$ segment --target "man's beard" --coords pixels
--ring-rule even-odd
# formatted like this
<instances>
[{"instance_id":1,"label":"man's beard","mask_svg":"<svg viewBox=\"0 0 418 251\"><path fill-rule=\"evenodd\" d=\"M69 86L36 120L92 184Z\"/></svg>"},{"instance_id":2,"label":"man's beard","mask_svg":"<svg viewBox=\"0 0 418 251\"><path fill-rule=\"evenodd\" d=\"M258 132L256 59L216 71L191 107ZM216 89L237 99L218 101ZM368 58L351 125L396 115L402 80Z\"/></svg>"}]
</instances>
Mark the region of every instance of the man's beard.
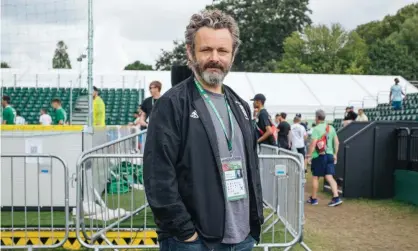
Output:
<instances>
[{"instance_id":1,"label":"man's beard","mask_svg":"<svg viewBox=\"0 0 418 251\"><path fill-rule=\"evenodd\" d=\"M198 76L204 80L207 85L212 86L216 86L222 84L225 77L228 74L230 67L229 65L227 70L226 68L219 63L211 61L202 66L196 61L198 60L193 60L192 64L195 71ZM205 70L209 68L215 68L220 70L222 72L216 72L218 71L212 72L207 71Z\"/></svg>"}]
</instances>

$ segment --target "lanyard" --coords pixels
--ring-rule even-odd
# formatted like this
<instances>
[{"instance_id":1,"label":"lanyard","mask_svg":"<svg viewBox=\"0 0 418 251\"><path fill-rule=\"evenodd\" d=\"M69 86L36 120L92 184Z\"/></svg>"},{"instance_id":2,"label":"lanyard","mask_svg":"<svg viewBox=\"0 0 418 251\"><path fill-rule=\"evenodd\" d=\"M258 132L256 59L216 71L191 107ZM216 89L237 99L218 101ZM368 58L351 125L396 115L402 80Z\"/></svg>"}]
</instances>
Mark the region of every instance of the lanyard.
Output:
<instances>
[{"instance_id":1,"label":"lanyard","mask_svg":"<svg viewBox=\"0 0 418 251\"><path fill-rule=\"evenodd\" d=\"M226 128L222 119L220 115L212 101L209 97L207 93L203 88L199 82L195 79L195 84L201 96L203 96L205 100L210 106L214 112L220 123L224 133L226 139L227 141L228 149L232 154L232 141L234 137L235 133L234 126L232 118L232 111L226 99L226 95L225 98L225 102L227 109L229 120L231 127L232 136L229 140L228 135Z\"/></svg>"},{"instance_id":2,"label":"lanyard","mask_svg":"<svg viewBox=\"0 0 418 251\"><path fill-rule=\"evenodd\" d=\"M155 101L153 97L152 98L152 107L154 105Z\"/></svg>"}]
</instances>

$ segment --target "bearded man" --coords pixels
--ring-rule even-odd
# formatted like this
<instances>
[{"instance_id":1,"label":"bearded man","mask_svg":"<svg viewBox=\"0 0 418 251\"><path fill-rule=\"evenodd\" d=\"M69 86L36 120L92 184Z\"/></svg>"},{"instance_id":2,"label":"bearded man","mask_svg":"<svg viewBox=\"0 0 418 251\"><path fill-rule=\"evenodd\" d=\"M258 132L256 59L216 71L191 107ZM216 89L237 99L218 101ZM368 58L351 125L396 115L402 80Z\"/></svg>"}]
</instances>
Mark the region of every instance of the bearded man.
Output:
<instances>
[{"instance_id":1,"label":"bearded man","mask_svg":"<svg viewBox=\"0 0 418 251\"><path fill-rule=\"evenodd\" d=\"M192 16L186 28L185 37L189 66L193 72L192 76L174 87L164 94L154 106L148 129L148 139L144 154L144 181L147 198L156 222L161 250L251 250L255 243L259 241L261 225L263 221L262 193L256 149L256 140L249 106L229 87L222 82L230 70L240 44L238 25L232 17L218 10L206 10Z\"/></svg>"}]
</instances>

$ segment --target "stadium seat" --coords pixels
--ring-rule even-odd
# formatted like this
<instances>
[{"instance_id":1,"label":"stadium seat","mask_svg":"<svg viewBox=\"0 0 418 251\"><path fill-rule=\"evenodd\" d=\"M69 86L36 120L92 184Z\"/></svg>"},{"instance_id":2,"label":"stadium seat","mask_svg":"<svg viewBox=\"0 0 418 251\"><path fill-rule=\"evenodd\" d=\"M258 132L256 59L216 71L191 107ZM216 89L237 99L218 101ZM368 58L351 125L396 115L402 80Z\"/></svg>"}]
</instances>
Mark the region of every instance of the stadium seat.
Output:
<instances>
[{"instance_id":1,"label":"stadium seat","mask_svg":"<svg viewBox=\"0 0 418 251\"><path fill-rule=\"evenodd\" d=\"M368 117L370 121L378 120L391 121L401 120L412 121L418 121L418 92L413 94L408 94L401 110L394 111L389 103L380 104L379 103L377 107L373 108L364 109L364 111ZM333 126L338 130L342 128L342 119L334 119Z\"/></svg>"},{"instance_id":2,"label":"stadium seat","mask_svg":"<svg viewBox=\"0 0 418 251\"><path fill-rule=\"evenodd\" d=\"M55 113L50 104L53 98L60 98L63 103L63 108L67 111L67 115L70 116L73 111L70 110L70 103L72 103L73 110L79 97L84 95L88 95L87 88L73 88L71 93L71 88L46 88L24 87L2 87L2 94L10 96L12 106L19 111L29 124L38 124L39 116L39 112L41 108L47 108L50 114L54 119ZM106 123L109 125L124 125L132 120L132 113L136 111L141 102L139 93L144 90L132 89L113 88L109 89L103 88L100 94L106 105Z\"/></svg>"}]
</instances>

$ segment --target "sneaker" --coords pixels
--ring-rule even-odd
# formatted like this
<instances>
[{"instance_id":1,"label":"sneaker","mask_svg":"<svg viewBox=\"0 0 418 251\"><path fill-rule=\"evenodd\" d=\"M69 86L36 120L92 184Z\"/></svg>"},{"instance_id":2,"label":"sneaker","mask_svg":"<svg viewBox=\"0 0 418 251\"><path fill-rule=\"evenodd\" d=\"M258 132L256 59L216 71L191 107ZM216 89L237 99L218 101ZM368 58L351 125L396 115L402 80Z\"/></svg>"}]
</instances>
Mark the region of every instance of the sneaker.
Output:
<instances>
[{"instance_id":1,"label":"sneaker","mask_svg":"<svg viewBox=\"0 0 418 251\"><path fill-rule=\"evenodd\" d=\"M328 204L329 207L334 207L339 205L343 203L343 201L338 197L334 197Z\"/></svg>"},{"instance_id":2,"label":"sneaker","mask_svg":"<svg viewBox=\"0 0 418 251\"><path fill-rule=\"evenodd\" d=\"M317 205L318 203L318 199L313 199L311 195L307 201L307 203L313 205Z\"/></svg>"}]
</instances>

